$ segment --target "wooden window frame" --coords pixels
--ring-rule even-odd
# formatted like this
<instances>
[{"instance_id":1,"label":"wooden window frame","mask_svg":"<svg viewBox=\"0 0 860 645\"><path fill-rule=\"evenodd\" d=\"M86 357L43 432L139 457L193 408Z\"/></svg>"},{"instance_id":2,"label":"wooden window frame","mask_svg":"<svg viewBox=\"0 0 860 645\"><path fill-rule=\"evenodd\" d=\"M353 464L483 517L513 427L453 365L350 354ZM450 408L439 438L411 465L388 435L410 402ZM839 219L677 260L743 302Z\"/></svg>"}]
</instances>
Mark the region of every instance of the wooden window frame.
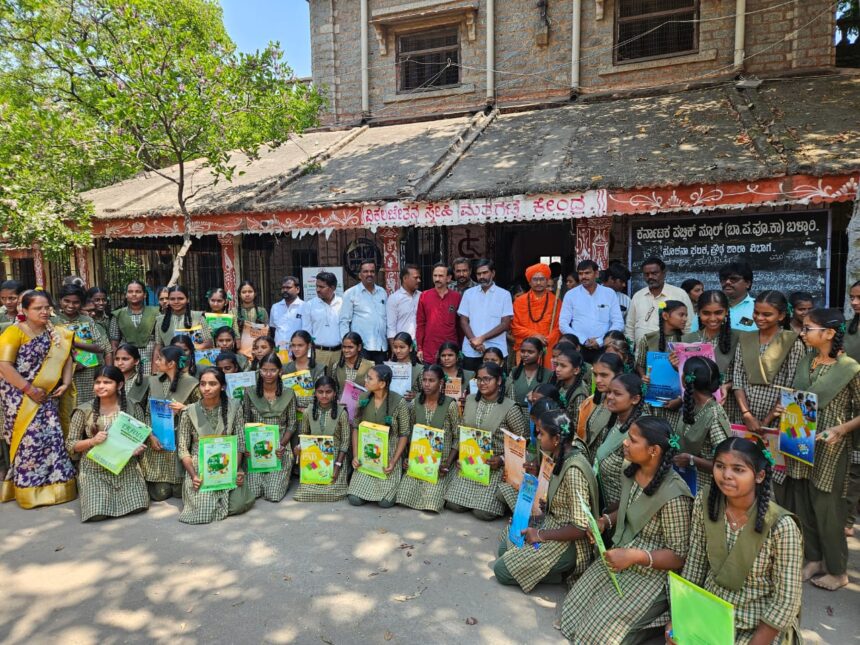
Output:
<instances>
[{"instance_id":1,"label":"wooden window frame","mask_svg":"<svg viewBox=\"0 0 860 645\"><path fill-rule=\"evenodd\" d=\"M613 65L620 66L656 60L687 56L698 53L700 49L699 36L700 38L699 21L701 6L701 0L693 0L693 7L666 10L622 18L620 14L622 0L616 0L614 9L615 17L613 44ZM688 50L637 58L618 60L620 28L622 24L656 18L668 18L683 14L688 14L692 9L696 22L693 23L694 33L693 37L694 47Z\"/></svg>"},{"instance_id":2,"label":"wooden window frame","mask_svg":"<svg viewBox=\"0 0 860 645\"><path fill-rule=\"evenodd\" d=\"M418 50L408 52L408 56L448 52L456 49L458 65L462 59L462 41L459 23L445 25L439 25L418 29L398 31L395 35L395 61L397 94L419 93L423 92L454 88L462 86L462 78L461 69L458 68L458 79L456 83L443 85L432 85L423 87L419 89L403 87L403 71L401 67L401 57L403 53L401 49L401 38L425 34L452 32L456 34L457 40L456 47L449 46Z\"/></svg>"}]
</instances>

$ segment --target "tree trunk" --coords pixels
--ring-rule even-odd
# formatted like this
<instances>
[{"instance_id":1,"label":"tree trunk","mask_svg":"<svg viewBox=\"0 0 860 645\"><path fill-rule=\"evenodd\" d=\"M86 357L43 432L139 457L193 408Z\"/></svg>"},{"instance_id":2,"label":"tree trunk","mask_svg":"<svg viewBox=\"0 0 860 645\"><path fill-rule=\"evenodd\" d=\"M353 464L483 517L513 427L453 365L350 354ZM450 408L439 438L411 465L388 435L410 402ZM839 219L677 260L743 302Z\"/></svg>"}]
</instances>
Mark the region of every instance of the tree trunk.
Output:
<instances>
[{"instance_id":1,"label":"tree trunk","mask_svg":"<svg viewBox=\"0 0 860 645\"><path fill-rule=\"evenodd\" d=\"M854 314L850 304L850 300L848 292L853 284L860 279L860 185L858 185L853 206L853 212L847 227L848 249L846 267L846 290L844 306L847 318L852 318Z\"/></svg>"},{"instance_id":2,"label":"tree trunk","mask_svg":"<svg viewBox=\"0 0 860 645\"><path fill-rule=\"evenodd\" d=\"M180 200L180 208L183 215L183 243L180 249L176 255L173 262L173 271L167 286L170 287L178 284L181 274L185 257L192 244L191 233L191 217L186 207L184 200Z\"/></svg>"}]
</instances>

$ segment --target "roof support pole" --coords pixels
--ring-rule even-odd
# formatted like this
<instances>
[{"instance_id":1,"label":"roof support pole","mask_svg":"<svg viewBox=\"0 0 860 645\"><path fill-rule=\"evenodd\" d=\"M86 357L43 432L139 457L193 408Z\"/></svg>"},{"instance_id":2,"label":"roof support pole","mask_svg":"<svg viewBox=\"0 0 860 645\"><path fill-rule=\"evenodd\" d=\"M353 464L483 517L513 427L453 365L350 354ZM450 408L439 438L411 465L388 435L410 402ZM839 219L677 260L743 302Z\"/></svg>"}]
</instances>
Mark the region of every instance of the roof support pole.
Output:
<instances>
[{"instance_id":1,"label":"roof support pole","mask_svg":"<svg viewBox=\"0 0 860 645\"><path fill-rule=\"evenodd\" d=\"M369 62L368 39L368 0L360 0L360 45L361 67L361 95L362 113L366 116L370 114L369 93Z\"/></svg>"},{"instance_id":2,"label":"roof support pole","mask_svg":"<svg viewBox=\"0 0 860 645\"><path fill-rule=\"evenodd\" d=\"M742 70L745 57L745 26L746 0L736 0L735 18L734 57L734 66L735 70Z\"/></svg>"},{"instance_id":3,"label":"roof support pole","mask_svg":"<svg viewBox=\"0 0 860 645\"><path fill-rule=\"evenodd\" d=\"M495 13L495 0L487 0L486 5L486 97L488 105L495 102L495 41L494 19Z\"/></svg>"},{"instance_id":4,"label":"roof support pole","mask_svg":"<svg viewBox=\"0 0 860 645\"><path fill-rule=\"evenodd\" d=\"M573 93L578 92L580 85L580 69L581 47L581 19L582 13L581 0L573 0L572 7L572 32L571 36L572 40L571 63L571 89Z\"/></svg>"}]
</instances>

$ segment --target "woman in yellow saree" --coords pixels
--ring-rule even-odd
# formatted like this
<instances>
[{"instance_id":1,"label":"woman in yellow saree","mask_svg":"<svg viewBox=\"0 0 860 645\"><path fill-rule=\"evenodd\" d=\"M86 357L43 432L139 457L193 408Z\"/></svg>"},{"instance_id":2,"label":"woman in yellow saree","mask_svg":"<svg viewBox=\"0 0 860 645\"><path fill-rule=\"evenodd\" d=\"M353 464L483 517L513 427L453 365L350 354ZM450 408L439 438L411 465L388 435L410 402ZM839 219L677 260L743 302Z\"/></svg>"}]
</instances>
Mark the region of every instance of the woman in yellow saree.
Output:
<instances>
[{"instance_id":1,"label":"woman in yellow saree","mask_svg":"<svg viewBox=\"0 0 860 645\"><path fill-rule=\"evenodd\" d=\"M21 304L24 319L7 328L0 337L0 400L5 412L5 421L2 433L10 448L10 467L0 493L0 501L6 502L15 499L23 509L63 503L76 499L75 469L64 447L64 438L60 422L59 399L72 384L73 368L70 355L74 333L49 325L52 305L49 295L40 291L29 291L22 295Z\"/></svg>"}]
</instances>

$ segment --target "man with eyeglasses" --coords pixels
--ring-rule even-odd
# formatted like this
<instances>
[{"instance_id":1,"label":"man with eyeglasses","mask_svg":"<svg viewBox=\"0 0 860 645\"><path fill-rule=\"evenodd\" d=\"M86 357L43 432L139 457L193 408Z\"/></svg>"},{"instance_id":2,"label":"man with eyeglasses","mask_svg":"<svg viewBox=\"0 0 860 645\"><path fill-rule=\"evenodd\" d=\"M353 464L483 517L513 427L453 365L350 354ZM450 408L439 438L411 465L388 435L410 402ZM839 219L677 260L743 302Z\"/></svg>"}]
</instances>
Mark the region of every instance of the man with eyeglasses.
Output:
<instances>
[{"instance_id":1,"label":"man with eyeglasses","mask_svg":"<svg viewBox=\"0 0 860 645\"><path fill-rule=\"evenodd\" d=\"M546 348L544 363L546 367L550 366L552 348L560 336L558 321L559 311L555 296L549 289L551 282L551 269L546 263L538 263L527 268L525 274L531 290L513 302L513 317L510 330L514 340L513 351L517 353L523 340L533 336L541 338Z\"/></svg>"},{"instance_id":2,"label":"man with eyeglasses","mask_svg":"<svg viewBox=\"0 0 860 645\"><path fill-rule=\"evenodd\" d=\"M687 293L682 289L666 283L666 265L662 260L656 257L650 257L643 262L642 267L643 276L647 286L633 295L627 314L625 329L625 335L636 343L647 333L658 329L660 316L659 309L660 303L670 300L676 300L684 303L688 310L688 318L684 333L690 332L690 322L694 315L694 309Z\"/></svg>"},{"instance_id":3,"label":"man with eyeglasses","mask_svg":"<svg viewBox=\"0 0 860 645\"><path fill-rule=\"evenodd\" d=\"M750 265L745 261L730 262L719 269L719 278L722 290L729 302L730 308L730 318L732 328L741 331L754 331L756 327L753 320L754 304L754 298L749 294L753 281L753 274Z\"/></svg>"}]
</instances>

